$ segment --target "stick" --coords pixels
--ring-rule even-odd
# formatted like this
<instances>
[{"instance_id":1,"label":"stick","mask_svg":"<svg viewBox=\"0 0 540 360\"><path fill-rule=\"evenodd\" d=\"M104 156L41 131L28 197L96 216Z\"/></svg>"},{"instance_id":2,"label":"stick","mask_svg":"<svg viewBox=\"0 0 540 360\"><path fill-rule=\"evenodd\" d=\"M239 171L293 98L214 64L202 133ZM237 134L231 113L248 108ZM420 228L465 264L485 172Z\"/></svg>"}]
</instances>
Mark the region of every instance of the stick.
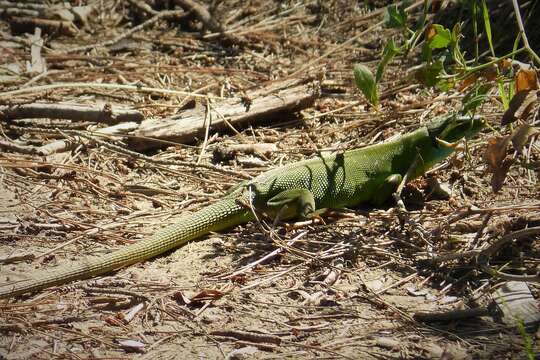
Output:
<instances>
[{"instance_id":1,"label":"stick","mask_svg":"<svg viewBox=\"0 0 540 360\"><path fill-rule=\"evenodd\" d=\"M6 97L10 97L14 95L29 93L34 93L42 91L47 91L59 88L102 88L116 90L114 89L150 93L157 93L175 95L187 96L204 98L208 98L210 95L203 95L192 92L181 91L169 89L155 88L143 86L121 84L103 83L90 83L74 82L72 83L58 83L46 85L42 85L28 88L24 88L0 93L0 98Z\"/></svg>"},{"instance_id":2,"label":"stick","mask_svg":"<svg viewBox=\"0 0 540 360\"><path fill-rule=\"evenodd\" d=\"M66 139L58 140L40 147L36 149L38 154L42 156L46 156L63 151L69 150L73 146L83 143L83 144L88 142L88 139L83 139L76 137L75 140ZM96 131L97 134L110 135L123 134L133 130L137 128L138 124L133 122L126 123L122 123L108 127L100 129Z\"/></svg>"},{"instance_id":3,"label":"stick","mask_svg":"<svg viewBox=\"0 0 540 360\"><path fill-rule=\"evenodd\" d=\"M8 106L0 106L0 120L22 119L29 118L43 118L64 119L78 121L103 122L109 124L114 124L122 122L139 122L143 120L143 115L137 110L119 108L106 104L103 107L78 104L63 104L41 103L31 103L27 104Z\"/></svg>"},{"instance_id":4,"label":"stick","mask_svg":"<svg viewBox=\"0 0 540 360\"><path fill-rule=\"evenodd\" d=\"M267 87L253 92L242 98L234 98L221 101L212 105L209 110L220 114L220 116L213 116L211 130L227 130L229 125L236 126L255 123L273 118L285 113L292 113L310 106L318 96L312 85L308 84L282 89L278 86L284 82L274 83ZM162 145L161 143L152 139L164 140L183 143L193 143L197 137L203 138L206 129L205 122L206 112L196 108L185 110L179 115L163 119L150 119L142 122L139 128L134 132L135 138L132 138L131 145L138 150L144 150ZM246 104L246 97L250 102L249 108ZM294 79L293 84L299 82ZM289 81L284 84L292 83Z\"/></svg>"}]
</instances>

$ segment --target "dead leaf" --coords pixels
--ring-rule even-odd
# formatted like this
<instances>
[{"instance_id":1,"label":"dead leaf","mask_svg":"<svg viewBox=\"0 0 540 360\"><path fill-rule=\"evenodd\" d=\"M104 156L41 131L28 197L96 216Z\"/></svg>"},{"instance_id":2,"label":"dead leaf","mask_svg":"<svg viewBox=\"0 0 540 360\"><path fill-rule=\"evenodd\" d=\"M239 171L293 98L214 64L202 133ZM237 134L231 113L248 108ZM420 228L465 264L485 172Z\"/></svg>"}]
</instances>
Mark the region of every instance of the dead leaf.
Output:
<instances>
[{"instance_id":1,"label":"dead leaf","mask_svg":"<svg viewBox=\"0 0 540 360\"><path fill-rule=\"evenodd\" d=\"M428 42L434 37L437 35L437 32L433 24L432 24L428 26L425 33L425 36Z\"/></svg>"},{"instance_id":2,"label":"dead leaf","mask_svg":"<svg viewBox=\"0 0 540 360\"><path fill-rule=\"evenodd\" d=\"M501 189L509 169L514 160L514 159L507 158L507 149L511 138L509 135L502 138L492 138L488 140L488 145L484 154L484 159L488 165L488 171L492 173L491 185L495 194Z\"/></svg>"},{"instance_id":3,"label":"dead leaf","mask_svg":"<svg viewBox=\"0 0 540 360\"><path fill-rule=\"evenodd\" d=\"M481 78L485 79L488 82L492 82L496 80L499 75L496 65L487 68L481 71L469 74L461 83L458 87L458 91L463 91L469 87L474 84Z\"/></svg>"},{"instance_id":4,"label":"dead leaf","mask_svg":"<svg viewBox=\"0 0 540 360\"><path fill-rule=\"evenodd\" d=\"M189 305L191 302L191 301L182 291L178 291L174 293L173 292L172 298L173 296L173 299L181 304L185 305Z\"/></svg>"},{"instance_id":5,"label":"dead leaf","mask_svg":"<svg viewBox=\"0 0 540 360\"><path fill-rule=\"evenodd\" d=\"M535 70L531 69L527 70L528 69L521 69L516 73L515 79L516 93L521 91L532 90L538 90L538 83L537 74Z\"/></svg>"},{"instance_id":6,"label":"dead leaf","mask_svg":"<svg viewBox=\"0 0 540 360\"><path fill-rule=\"evenodd\" d=\"M498 68L503 71L510 69L512 65L512 61L510 59L504 58L506 59L503 59L497 63Z\"/></svg>"},{"instance_id":7,"label":"dead leaf","mask_svg":"<svg viewBox=\"0 0 540 360\"><path fill-rule=\"evenodd\" d=\"M488 145L484 154L484 158L490 169L495 169L499 167L506 156L507 152L507 148L510 141L510 136L506 136L502 138L492 138L488 139Z\"/></svg>"},{"instance_id":8,"label":"dead leaf","mask_svg":"<svg viewBox=\"0 0 540 360\"><path fill-rule=\"evenodd\" d=\"M530 138L532 136L539 133L539 130L532 126L528 124L523 124L516 128L511 137L513 148L519 153L521 153L523 148Z\"/></svg>"},{"instance_id":9,"label":"dead leaf","mask_svg":"<svg viewBox=\"0 0 540 360\"><path fill-rule=\"evenodd\" d=\"M191 302L201 302L211 300L215 300L219 299L225 295L225 293L221 291L217 290L209 289L204 289L199 293L191 298Z\"/></svg>"},{"instance_id":10,"label":"dead leaf","mask_svg":"<svg viewBox=\"0 0 540 360\"><path fill-rule=\"evenodd\" d=\"M494 171L492 177L491 181L492 189L494 193L498 193L502 187L503 184L507 174L511 166L515 161L515 159L511 158L508 158L504 159L500 167Z\"/></svg>"},{"instance_id":11,"label":"dead leaf","mask_svg":"<svg viewBox=\"0 0 540 360\"><path fill-rule=\"evenodd\" d=\"M519 92L514 95L509 104L509 108L505 112L503 116L501 121L501 125L506 125L511 123L519 119L525 119L531 111L533 105L537 102L538 98L538 90L524 90Z\"/></svg>"},{"instance_id":12,"label":"dead leaf","mask_svg":"<svg viewBox=\"0 0 540 360\"><path fill-rule=\"evenodd\" d=\"M458 91L463 91L469 87L477 81L479 77L479 74L477 73L473 73L465 77L465 78L460 84L458 87Z\"/></svg>"}]
</instances>

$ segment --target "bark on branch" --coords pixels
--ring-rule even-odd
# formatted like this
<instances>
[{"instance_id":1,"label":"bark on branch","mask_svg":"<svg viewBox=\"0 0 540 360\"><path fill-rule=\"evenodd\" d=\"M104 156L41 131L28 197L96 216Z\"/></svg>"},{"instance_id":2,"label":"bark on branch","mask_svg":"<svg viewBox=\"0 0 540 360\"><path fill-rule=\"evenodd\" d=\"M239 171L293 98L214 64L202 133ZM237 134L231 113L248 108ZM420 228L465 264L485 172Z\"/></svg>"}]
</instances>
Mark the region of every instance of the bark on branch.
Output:
<instances>
[{"instance_id":1,"label":"bark on branch","mask_svg":"<svg viewBox=\"0 0 540 360\"><path fill-rule=\"evenodd\" d=\"M162 119L150 119L142 122L140 126L133 134L132 143L133 147L139 150L162 146L159 141L153 141L148 138L184 143L193 143L198 138L203 138L206 128L206 120L211 118L210 129L214 131L228 128L229 124L235 127L242 127L248 124L269 120L279 115L289 114L311 106L318 96L318 92L313 83L302 84L299 80L289 80L284 82L274 83L266 87L250 93L243 97L237 97L211 104L211 116L207 116L206 111L198 108L186 110L179 115Z\"/></svg>"},{"instance_id":2,"label":"bark on branch","mask_svg":"<svg viewBox=\"0 0 540 360\"><path fill-rule=\"evenodd\" d=\"M103 106L91 106L76 104L31 103L31 104L0 106L0 120L40 118L65 119L75 121L84 121L97 122L109 124L114 124L122 122L139 122L143 120L143 116L140 112L130 109L123 109L106 104Z\"/></svg>"}]
</instances>

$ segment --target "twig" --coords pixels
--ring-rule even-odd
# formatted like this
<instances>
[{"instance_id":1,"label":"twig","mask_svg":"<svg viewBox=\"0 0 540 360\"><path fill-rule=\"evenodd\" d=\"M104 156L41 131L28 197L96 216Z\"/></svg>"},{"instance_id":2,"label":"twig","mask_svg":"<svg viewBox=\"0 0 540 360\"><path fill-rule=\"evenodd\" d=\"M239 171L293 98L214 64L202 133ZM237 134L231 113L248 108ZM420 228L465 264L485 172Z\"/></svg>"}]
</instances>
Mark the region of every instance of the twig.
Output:
<instances>
[{"instance_id":1,"label":"twig","mask_svg":"<svg viewBox=\"0 0 540 360\"><path fill-rule=\"evenodd\" d=\"M230 279L248 271L254 267L276 256L282 252L284 248L282 247L276 249L259 259L245 266L229 275L221 278L223 279ZM292 246L295 242L306 235L309 231L304 231L286 243L288 246Z\"/></svg>"},{"instance_id":2,"label":"twig","mask_svg":"<svg viewBox=\"0 0 540 360\"><path fill-rule=\"evenodd\" d=\"M306 264L300 263L289 268L276 274L269 277L245 286L240 289L240 290L244 291L261 285L268 282L280 277L286 274L287 273L292 271Z\"/></svg>"},{"instance_id":3,"label":"twig","mask_svg":"<svg viewBox=\"0 0 540 360\"><path fill-rule=\"evenodd\" d=\"M257 343L261 342L275 344L280 344L282 340L280 337L274 335L243 331L235 330L222 330L220 331L216 331L210 332L210 335L225 337L231 337L240 340L244 340Z\"/></svg>"},{"instance_id":4,"label":"twig","mask_svg":"<svg viewBox=\"0 0 540 360\"><path fill-rule=\"evenodd\" d=\"M167 89L157 88L142 86L121 84L101 83L90 83L75 82L71 83L58 83L25 88L4 92L0 92L0 98L9 97L20 94L40 92L41 91L47 91L59 88L101 88L115 90L123 90L147 93L157 93L175 95L197 97L202 98L206 98L210 97L215 98L219 98L221 97L199 94L194 92L190 92Z\"/></svg>"},{"instance_id":5,"label":"twig","mask_svg":"<svg viewBox=\"0 0 540 360\"><path fill-rule=\"evenodd\" d=\"M95 138L89 135L83 133L79 131L69 131L79 135L80 136L90 139L101 145L102 145L115 151L121 153L152 163L164 165L173 165L189 167L196 168L198 167L213 170L217 172L235 176L246 179L251 178L243 173L236 171L223 168L210 164L206 164L202 163L198 164L186 161L172 160L166 160L154 159L150 157L124 148ZM96 135L100 135L99 133L95 133Z\"/></svg>"},{"instance_id":6,"label":"twig","mask_svg":"<svg viewBox=\"0 0 540 360\"><path fill-rule=\"evenodd\" d=\"M163 11L158 13L151 18L114 38L113 39L98 43L69 49L65 52L72 53L82 51L87 51L93 49L97 47L104 47L112 45L123 39L128 37L134 33L139 31L143 29L164 18L174 17L181 16L185 15L185 11L181 10L172 10L170 11Z\"/></svg>"},{"instance_id":7,"label":"twig","mask_svg":"<svg viewBox=\"0 0 540 360\"><path fill-rule=\"evenodd\" d=\"M495 207L487 208L482 209L474 206L469 206L463 211L459 212L453 216L449 219L440 223L432 232L432 236L435 237L439 236L442 231L451 224L468 217L473 215L490 213L491 212L500 212L513 211L521 209L535 209L540 208L540 203L532 203L530 204L524 204L504 206Z\"/></svg>"},{"instance_id":8,"label":"twig","mask_svg":"<svg viewBox=\"0 0 540 360\"><path fill-rule=\"evenodd\" d=\"M519 5L517 0L512 0L512 2L516 19L520 32L521 37L525 48L531 57L540 65L540 58L534 51L530 46L525 30L524 26L520 12Z\"/></svg>"},{"instance_id":9,"label":"twig","mask_svg":"<svg viewBox=\"0 0 540 360\"><path fill-rule=\"evenodd\" d=\"M34 2L29 2L27 3L18 1L16 2L12 2L7 0L4 0L0 1L0 7L4 8L11 7L23 9L27 9L43 11L47 8L47 5L42 4Z\"/></svg>"},{"instance_id":10,"label":"twig","mask_svg":"<svg viewBox=\"0 0 540 360\"><path fill-rule=\"evenodd\" d=\"M11 17L9 21L10 25L15 32L23 32L27 29L33 29L37 27L41 28L45 33L60 33L67 36L76 36L79 32L78 28L70 21L56 20L52 20L39 18L28 16L21 16L19 17Z\"/></svg>"},{"instance_id":11,"label":"twig","mask_svg":"<svg viewBox=\"0 0 540 360\"><path fill-rule=\"evenodd\" d=\"M113 107L109 104L102 106L91 106L79 104L65 104L43 103L31 103L29 104L0 106L0 120L22 119L29 118L44 118L65 119L77 121L103 122L108 124L112 124L131 121L138 122L142 121L144 117L140 112L136 110Z\"/></svg>"},{"instance_id":12,"label":"twig","mask_svg":"<svg viewBox=\"0 0 540 360\"><path fill-rule=\"evenodd\" d=\"M17 152L23 154L27 154L31 155L36 154L38 153L38 149L34 146L22 145L7 141L3 140L0 140L0 149L3 149L8 150L13 152Z\"/></svg>"},{"instance_id":13,"label":"twig","mask_svg":"<svg viewBox=\"0 0 540 360\"><path fill-rule=\"evenodd\" d=\"M414 314L413 318L418 321L425 322L446 322L467 319L475 317L479 317L489 315L491 314L487 308L473 308L471 309L465 309L453 310L445 312L419 312Z\"/></svg>"},{"instance_id":14,"label":"twig","mask_svg":"<svg viewBox=\"0 0 540 360\"><path fill-rule=\"evenodd\" d=\"M122 289L108 288L97 288L89 286L83 286L82 288L85 292L89 293L106 294L118 295L122 295L137 299L142 299L146 301L147 301L151 300L146 295Z\"/></svg>"},{"instance_id":15,"label":"twig","mask_svg":"<svg viewBox=\"0 0 540 360\"><path fill-rule=\"evenodd\" d=\"M84 318L77 316L66 316L58 318L53 318L46 320L40 320L25 324L26 326L34 328L34 327L45 326L55 324L63 324L82 321ZM0 324L0 331L4 332L5 331L21 332L25 332L25 326L21 324L10 323Z\"/></svg>"},{"instance_id":16,"label":"twig","mask_svg":"<svg viewBox=\"0 0 540 360\"><path fill-rule=\"evenodd\" d=\"M505 273L497 270L489 265L489 258L493 255L503 246L508 242L532 235L540 234L540 226L520 230L507 234L497 241L486 248L478 255L477 262L482 269L484 271L493 276L512 281L520 281L540 283L540 275L517 275Z\"/></svg>"},{"instance_id":17,"label":"twig","mask_svg":"<svg viewBox=\"0 0 540 360\"><path fill-rule=\"evenodd\" d=\"M128 0L128 2L136 6L140 9L152 15L156 15L160 13L159 12L151 8L150 5L149 5L142 0Z\"/></svg>"},{"instance_id":18,"label":"twig","mask_svg":"<svg viewBox=\"0 0 540 360\"><path fill-rule=\"evenodd\" d=\"M414 273L391 284L384 288L377 291L375 291L375 294L379 295L391 289L407 282L419 275L417 274L419 273L415 272Z\"/></svg>"},{"instance_id":19,"label":"twig","mask_svg":"<svg viewBox=\"0 0 540 360\"><path fill-rule=\"evenodd\" d=\"M77 144L84 144L88 143L88 140L84 140L76 137L73 139L64 139L55 141L48 144L44 145L37 149L37 153L43 156L47 156L56 153L68 150L73 146ZM115 125L97 130L94 133L97 135L108 135L108 136L124 134L137 128L138 124L134 122L126 122ZM76 130L70 130L80 133L77 135L81 135L81 132ZM66 130L61 131L66 133Z\"/></svg>"},{"instance_id":20,"label":"twig","mask_svg":"<svg viewBox=\"0 0 540 360\"><path fill-rule=\"evenodd\" d=\"M209 133L212 120L213 117L210 108L210 99L207 99L206 106L205 121L204 119L205 127L204 140L202 146L201 144L201 149L196 162L198 164L200 163L205 152L208 142Z\"/></svg>"}]
</instances>

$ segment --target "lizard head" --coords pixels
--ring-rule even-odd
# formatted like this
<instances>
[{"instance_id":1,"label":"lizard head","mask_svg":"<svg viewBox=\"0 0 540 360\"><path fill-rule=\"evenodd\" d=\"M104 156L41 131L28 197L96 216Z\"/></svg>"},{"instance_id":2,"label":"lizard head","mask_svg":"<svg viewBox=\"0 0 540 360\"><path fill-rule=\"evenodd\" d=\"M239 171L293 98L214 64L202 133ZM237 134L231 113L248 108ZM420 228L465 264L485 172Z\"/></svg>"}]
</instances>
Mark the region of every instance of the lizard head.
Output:
<instances>
[{"instance_id":1,"label":"lizard head","mask_svg":"<svg viewBox=\"0 0 540 360\"><path fill-rule=\"evenodd\" d=\"M436 120L427 125L429 136L434 140L441 140L447 143L453 143L463 138L470 138L480 131L485 125L484 120L476 117L460 116L455 114Z\"/></svg>"}]
</instances>

